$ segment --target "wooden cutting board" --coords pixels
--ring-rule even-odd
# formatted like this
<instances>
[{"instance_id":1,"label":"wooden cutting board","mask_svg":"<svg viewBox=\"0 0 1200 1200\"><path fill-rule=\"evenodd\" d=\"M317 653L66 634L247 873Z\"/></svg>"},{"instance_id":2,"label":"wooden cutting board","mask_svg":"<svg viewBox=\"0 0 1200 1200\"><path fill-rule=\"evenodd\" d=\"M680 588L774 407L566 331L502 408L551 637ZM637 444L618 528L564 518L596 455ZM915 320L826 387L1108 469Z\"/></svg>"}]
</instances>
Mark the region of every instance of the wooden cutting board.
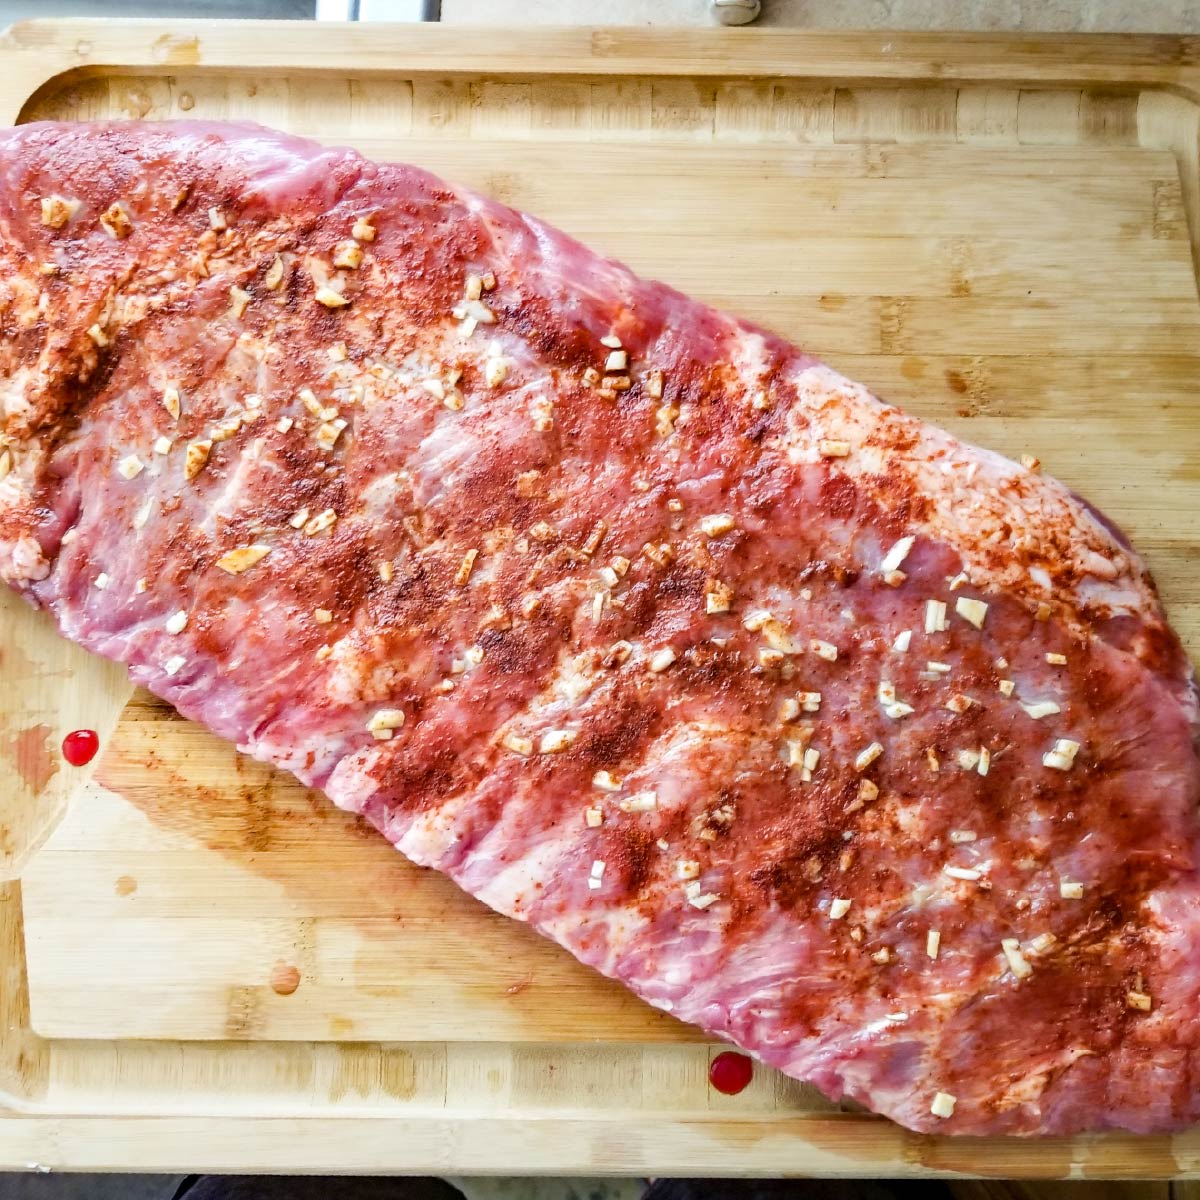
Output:
<instances>
[{"instance_id":1,"label":"wooden cutting board","mask_svg":"<svg viewBox=\"0 0 1200 1200\"><path fill-rule=\"evenodd\" d=\"M536 213L648 274L779 330L888 397L968 438L1014 456L1027 451L1118 520L1145 554L1194 658L1200 650L1200 419L1194 406L1200 338L1194 250L1200 230L1197 148L1200 47L1182 39L807 35L761 31L536 31L105 22L18 26L0 44L0 117L13 120L115 117L248 119L419 164ZM0 890L0 1101L22 1115L0 1123L0 1163L35 1159L75 1166L782 1173L1190 1174L1200 1166L1200 1137L961 1142L915 1137L868 1115L841 1112L806 1088L764 1069L737 1099L712 1094L704 1081L712 1046L517 925L493 915L292 780L248 761L56 637L46 622L4 595L0 610L0 850L12 881ZM64 767L56 750L63 731L99 728L105 749L93 773Z\"/></svg>"}]
</instances>

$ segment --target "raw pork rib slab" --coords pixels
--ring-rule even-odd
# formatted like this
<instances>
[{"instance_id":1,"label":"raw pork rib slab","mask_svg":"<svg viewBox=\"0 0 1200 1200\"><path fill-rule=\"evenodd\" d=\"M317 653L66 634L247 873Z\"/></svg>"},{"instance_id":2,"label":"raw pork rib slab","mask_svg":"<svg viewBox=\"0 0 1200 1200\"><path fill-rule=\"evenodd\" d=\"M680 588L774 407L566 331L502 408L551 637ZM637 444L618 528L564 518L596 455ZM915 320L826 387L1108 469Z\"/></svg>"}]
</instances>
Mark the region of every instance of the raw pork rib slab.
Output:
<instances>
[{"instance_id":1,"label":"raw pork rib slab","mask_svg":"<svg viewBox=\"0 0 1200 1200\"><path fill-rule=\"evenodd\" d=\"M1189 665L1142 564L1114 529L1059 483L921 423L776 337L638 278L537 221L408 167L382 165L253 127L189 124L33 125L0 137L0 399L0 574L84 647L128 664L131 675L186 714L363 815L402 851L666 1009L797 1077L921 1130L972 1133L1177 1129L1200 1116L1197 705Z\"/></svg>"}]
</instances>

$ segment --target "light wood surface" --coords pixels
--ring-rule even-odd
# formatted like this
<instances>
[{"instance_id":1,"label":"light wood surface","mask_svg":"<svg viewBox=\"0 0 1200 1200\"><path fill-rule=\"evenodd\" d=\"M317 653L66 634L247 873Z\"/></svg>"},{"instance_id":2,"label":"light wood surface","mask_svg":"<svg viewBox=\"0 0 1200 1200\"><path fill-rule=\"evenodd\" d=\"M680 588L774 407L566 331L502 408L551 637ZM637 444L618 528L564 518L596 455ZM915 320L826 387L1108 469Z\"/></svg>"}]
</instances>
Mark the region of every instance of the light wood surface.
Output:
<instances>
[{"instance_id":1,"label":"light wood surface","mask_svg":"<svg viewBox=\"0 0 1200 1200\"><path fill-rule=\"evenodd\" d=\"M1200 433L1195 407L1200 325L1192 247L1197 218L1197 45L1178 39L1037 39L773 34L757 31L660 32L245 28L113 23L24 26L0 43L0 115L15 119L125 116L246 118L425 166L539 214L643 271L778 329L896 402L1013 456L1027 450L1118 520L1146 555L1193 657L1200 655ZM69 648L7 595L0 599L0 755L0 852L12 881L0 894L0 1106L0 1162L109 1167L887 1175L939 1172L1044 1177L1192 1175L1200 1169L1200 1137L958 1142L912 1136L879 1119L839 1111L808 1089L763 1069L739 1098L714 1095L704 1081L712 1046L402 858L296 783L256 765L124 683L121 673ZM53 753L62 732L83 724L101 729L106 750L94 773L71 771Z\"/></svg>"}]
</instances>

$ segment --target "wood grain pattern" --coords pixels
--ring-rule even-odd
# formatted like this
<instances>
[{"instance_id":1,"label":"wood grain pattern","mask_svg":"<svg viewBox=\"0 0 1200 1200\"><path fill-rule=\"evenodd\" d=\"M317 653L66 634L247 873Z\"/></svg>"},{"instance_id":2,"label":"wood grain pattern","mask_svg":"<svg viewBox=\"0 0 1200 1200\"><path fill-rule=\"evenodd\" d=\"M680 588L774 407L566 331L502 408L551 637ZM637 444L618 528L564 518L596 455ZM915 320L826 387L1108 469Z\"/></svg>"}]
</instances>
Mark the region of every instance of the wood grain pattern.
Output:
<instances>
[{"instance_id":1,"label":"wood grain pattern","mask_svg":"<svg viewBox=\"0 0 1200 1200\"><path fill-rule=\"evenodd\" d=\"M1182 39L1032 39L843 35L578 30L516 35L460 29L270 29L77 23L26 25L0 39L2 118L246 118L425 166L543 216L643 272L777 328L890 398L970 439L1014 455L1029 451L1120 521L1146 555L1193 657L1200 656L1200 465L1195 394L1200 338L1196 283L1198 43ZM952 1142L912 1136L762 1068L741 1097L720 1097L705 1086L712 1045L402 858L320 798L237 754L55 638L44 621L1 596L0 755L17 768L0 778L0 858L14 882L0 887L0 1112L0 1161L98 1167L883 1175L949 1173L1055 1178L1181 1176L1200 1172L1200 1136ZM91 777L60 767L52 751L63 731L81 723L102 729L107 750ZM1011 1184L962 1184L961 1196L1059 1196Z\"/></svg>"}]
</instances>

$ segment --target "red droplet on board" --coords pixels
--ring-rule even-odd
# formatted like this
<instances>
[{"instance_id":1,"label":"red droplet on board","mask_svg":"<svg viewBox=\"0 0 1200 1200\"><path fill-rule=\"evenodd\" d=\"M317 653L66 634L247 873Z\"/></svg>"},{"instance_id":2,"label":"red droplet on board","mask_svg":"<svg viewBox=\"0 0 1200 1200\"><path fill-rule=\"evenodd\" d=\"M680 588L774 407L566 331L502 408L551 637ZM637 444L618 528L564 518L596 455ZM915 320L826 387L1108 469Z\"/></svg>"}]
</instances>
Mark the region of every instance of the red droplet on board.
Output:
<instances>
[{"instance_id":1,"label":"red droplet on board","mask_svg":"<svg viewBox=\"0 0 1200 1200\"><path fill-rule=\"evenodd\" d=\"M94 730L85 730L72 731L64 737L62 745L62 753L68 763L77 767L85 765L94 758L99 748L99 736Z\"/></svg>"},{"instance_id":2,"label":"red droplet on board","mask_svg":"<svg viewBox=\"0 0 1200 1200\"><path fill-rule=\"evenodd\" d=\"M751 1058L737 1052L727 1051L717 1055L710 1065L709 1077L711 1085L720 1092L727 1095L736 1095L746 1088L752 1079L753 1065Z\"/></svg>"}]
</instances>

